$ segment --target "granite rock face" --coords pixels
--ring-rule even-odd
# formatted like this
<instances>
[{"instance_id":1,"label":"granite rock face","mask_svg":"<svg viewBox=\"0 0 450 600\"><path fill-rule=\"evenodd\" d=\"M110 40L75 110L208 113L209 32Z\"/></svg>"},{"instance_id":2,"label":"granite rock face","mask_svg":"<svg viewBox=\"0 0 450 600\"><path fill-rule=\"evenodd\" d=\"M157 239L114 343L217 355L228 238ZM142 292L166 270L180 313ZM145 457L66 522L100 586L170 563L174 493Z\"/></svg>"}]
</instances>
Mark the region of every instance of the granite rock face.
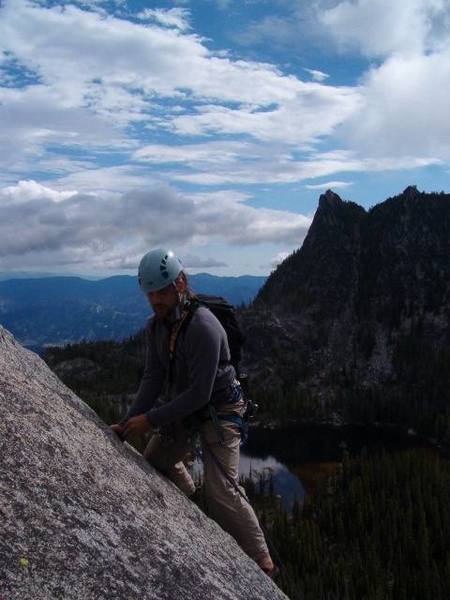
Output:
<instances>
[{"instance_id":1,"label":"granite rock face","mask_svg":"<svg viewBox=\"0 0 450 600\"><path fill-rule=\"evenodd\" d=\"M239 548L235 541L143 460L141 456L120 442L89 408L58 379L38 356L22 348L6 330L0 326L0 598L11 600L75 599L79 600L148 599L280 599L286 597Z\"/></svg>"}]
</instances>

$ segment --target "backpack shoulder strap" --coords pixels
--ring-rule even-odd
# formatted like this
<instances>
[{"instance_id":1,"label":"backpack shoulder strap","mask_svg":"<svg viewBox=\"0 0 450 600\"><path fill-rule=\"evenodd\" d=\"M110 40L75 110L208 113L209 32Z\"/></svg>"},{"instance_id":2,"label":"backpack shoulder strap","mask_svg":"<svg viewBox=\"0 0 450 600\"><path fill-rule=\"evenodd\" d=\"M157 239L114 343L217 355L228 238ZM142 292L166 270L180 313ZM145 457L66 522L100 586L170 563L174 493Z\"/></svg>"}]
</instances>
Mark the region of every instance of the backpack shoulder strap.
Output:
<instances>
[{"instance_id":1,"label":"backpack shoulder strap","mask_svg":"<svg viewBox=\"0 0 450 600\"><path fill-rule=\"evenodd\" d=\"M200 304L194 297L184 308L181 314L179 321L175 324L170 333L169 340L169 357L168 380L171 383L173 379L173 367L177 340L180 333L187 328L195 312L200 305Z\"/></svg>"},{"instance_id":2,"label":"backpack shoulder strap","mask_svg":"<svg viewBox=\"0 0 450 600\"><path fill-rule=\"evenodd\" d=\"M171 330L169 340L169 357L172 361L175 352L177 339L179 334L183 327L186 327L190 321L193 315L193 311L189 306L183 310L180 318Z\"/></svg>"}]
</instances>

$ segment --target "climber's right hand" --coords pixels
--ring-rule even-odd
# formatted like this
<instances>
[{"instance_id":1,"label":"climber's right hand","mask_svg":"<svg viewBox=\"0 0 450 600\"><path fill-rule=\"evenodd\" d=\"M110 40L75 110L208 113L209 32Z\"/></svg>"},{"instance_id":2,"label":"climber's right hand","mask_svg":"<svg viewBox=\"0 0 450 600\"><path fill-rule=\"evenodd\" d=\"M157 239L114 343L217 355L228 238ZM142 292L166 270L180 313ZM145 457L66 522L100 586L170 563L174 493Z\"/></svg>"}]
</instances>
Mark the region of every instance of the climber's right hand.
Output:
<instances>
[{"instance_id":1,"label":"climber's right hand","mask_svg":"<svg viewBox=\"0 0 450 600\"><path fill-rule=\"evenodd\" d=\"M117 434L119 438L123 441L124 438L123 433L125 428L125 424L123 423L116 423L118 424L113 424L110 426L111 430Z\"/></svg>"}]
</instances>

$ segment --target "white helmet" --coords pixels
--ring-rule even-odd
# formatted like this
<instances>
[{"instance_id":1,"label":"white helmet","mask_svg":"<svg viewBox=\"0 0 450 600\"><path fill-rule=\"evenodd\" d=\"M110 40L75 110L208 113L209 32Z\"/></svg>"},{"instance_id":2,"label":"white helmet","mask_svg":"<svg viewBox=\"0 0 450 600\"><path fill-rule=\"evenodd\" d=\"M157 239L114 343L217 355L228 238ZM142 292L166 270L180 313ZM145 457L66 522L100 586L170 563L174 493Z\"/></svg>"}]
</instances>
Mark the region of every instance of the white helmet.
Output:
<instances>
[{"instance_id":1,"label":"white helmet","mask_svg":"<svg viewBox=\"0 0 450 600\"><path fill-rule=\"evenodd\" d=\"M138 280L142 291L146 294L150 292L157 291L169 285L175 281L180 273L184 269L180 261L171 250L158 248L150 251L144 255L140 262L138 270Z\"/></svg>"}]
</instances>

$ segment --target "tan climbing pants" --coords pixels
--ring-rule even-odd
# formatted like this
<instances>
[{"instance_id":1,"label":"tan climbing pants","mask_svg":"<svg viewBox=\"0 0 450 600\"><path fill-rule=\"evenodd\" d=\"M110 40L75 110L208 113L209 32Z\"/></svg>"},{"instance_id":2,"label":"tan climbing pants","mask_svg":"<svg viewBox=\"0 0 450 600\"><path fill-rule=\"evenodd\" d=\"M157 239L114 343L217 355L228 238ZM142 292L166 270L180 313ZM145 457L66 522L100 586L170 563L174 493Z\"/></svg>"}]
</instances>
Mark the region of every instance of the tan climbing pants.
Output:
<instances>
[{"instance_id":1,"label":"tan climbing pants","mask_svg":"<svg viewBox=\"0 0 450 600\"><path fill-rule=\"evenodd\" d=\"M266 542L253 508L238 492L228 478L235 482L245 497L245 491L238 483L239 471L240 433L236 424L225 421L219 421L223 437L223 444L218 438L218 434L211 421L207 420L201 425L200 434L204 467L204 485L209 515L226 531L233 536L244 551L256 561L269 554ZM182 460L192 451L194 439L191 433L180 423L175 423L172 428L171 435L154 433L144 452L144 457L156 468L165 475L188 496L194 493L195 485L189 472ZM221 469L216 461L221 464Z\"/></svg>"}]
</instances>

